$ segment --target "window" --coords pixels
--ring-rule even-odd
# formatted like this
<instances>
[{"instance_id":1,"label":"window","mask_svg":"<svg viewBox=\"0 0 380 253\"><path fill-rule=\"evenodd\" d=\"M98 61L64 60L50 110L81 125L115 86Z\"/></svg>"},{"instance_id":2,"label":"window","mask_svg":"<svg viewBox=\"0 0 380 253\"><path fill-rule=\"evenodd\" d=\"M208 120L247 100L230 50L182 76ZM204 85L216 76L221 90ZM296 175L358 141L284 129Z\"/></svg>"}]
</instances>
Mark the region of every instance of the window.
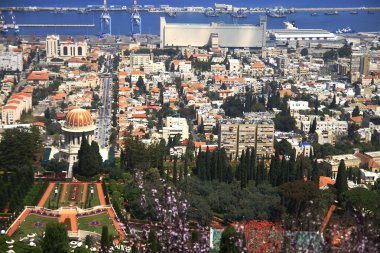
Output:
<instances>
[{"instance_id":1,"label":"window","mask_svg":"<svg viewBox=\"0 0 380 253\"><path fill-rule=\"evenodd\" d=\"M68 55L68 49L65 45L65 47L63 47L63 55Z\"/></svg>"}]
</instances>

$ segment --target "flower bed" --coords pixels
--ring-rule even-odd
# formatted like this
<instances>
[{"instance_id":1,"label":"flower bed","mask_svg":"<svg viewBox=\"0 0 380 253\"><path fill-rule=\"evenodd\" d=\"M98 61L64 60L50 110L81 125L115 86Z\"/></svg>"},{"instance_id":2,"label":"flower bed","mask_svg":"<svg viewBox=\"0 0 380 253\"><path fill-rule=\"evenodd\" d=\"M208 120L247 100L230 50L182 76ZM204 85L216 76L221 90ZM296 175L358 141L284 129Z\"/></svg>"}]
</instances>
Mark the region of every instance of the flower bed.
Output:
<instances>
[{"instance_id":1,"label":"flower bed","mask_svg":"<svg viewBox=\"0 0 380 253\"><path fill-rule=\"evenodd\" d=\"M80 188L80 184L71 184L70 187L69 197L68 199L73 201L77 201L78 199Z\"/></svg>"}]
</instances>

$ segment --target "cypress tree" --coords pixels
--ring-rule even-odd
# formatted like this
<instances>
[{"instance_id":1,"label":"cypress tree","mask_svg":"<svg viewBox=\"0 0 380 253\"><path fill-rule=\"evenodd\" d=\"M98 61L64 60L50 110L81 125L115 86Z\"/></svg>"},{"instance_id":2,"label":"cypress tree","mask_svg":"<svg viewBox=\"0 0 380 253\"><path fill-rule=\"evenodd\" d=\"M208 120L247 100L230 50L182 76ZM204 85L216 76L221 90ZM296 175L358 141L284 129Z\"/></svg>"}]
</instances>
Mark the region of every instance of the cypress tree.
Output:
<instances>
[{"instance_id":1,"label":"cypress tree","mask_svg":"<svg viewBox=\"0 0 380 253\"><path fill-rule=\"evenodd\" d=\"M178 181L182 181L183 177L183 165L180 165L179 170L179 177Z\"/></svg>"},{"instance_id":2,"label":"cypress tree","mask_svg":"<svg viewBox=\"0 0 380 253\"><path fill-rule=\"evenodd\" d=\"M102 227L101 240L101 248L102 252L107 252L108 248L110 245L110 237L108 229L108 225L107 227L106 225Z\"/></svg>"},{"instance_id":3,"label":"cypress tree","mask_svg":"<svg viewBox=\"0 0 380 253\"><path fill-rule=\"evenodd\" d=\"M318 187L319 185L319 181L320 177L319 168L317 161L318 160L314 160L313 167L311 175L311 181L315 183Z\"/></svg>"},{"instance_id":4,"label":"cypress tree","mask_svg":"<svg viewBox=\"0 0 380 253\"><path fill-rule=\"evenodd\" d=\"M318 97L317 95L314 105L314 114L317 115L318 115L319 102Z\"/></svg>"},{"instance_id":5,"label":"cypress tree","mask_svg":"<svg viewBox=\"0 0 380 253\"><path fill-rule=\"evenodd\" d=\"M250 178L251 164L251 153L249 147L246 152L245 163L245 167L244 180L244 184L247 185Z\"/></svg>"},{"instance_id":6,"label":"cypress tree","mask_svg":"<svg viewBox=\"0 0 380 253\"><path fill-rule=\"evenodd\" d=\"M186 151L185 155L184 168L184 178L186 179L188 175L188 156Z\"/></svg>"},{"instance_id":7,"label":"cypress tree","mask_svg":"<svg viewBox=\"0 0 380 253\"><path fill-rule=\"evenodd\" d=\"M212 179L211 170L211 158L210 153L208 145L206 149L205 160L205 164L206 176L206 180L210 180Z\"/></svg>"},{"instance_id":8,"label":"cypress tree","mask_svg":"<svg viewBox=\"0 0 380 253\"><path fill-rule=\"evenodd\" d=\"M251 153L251 165L250 172L251 170L250 175L251 175L250 179L252 180L256 180L256 166L257 168L256 159L257 161L256 156L256 152L254 148L252 148Z\"/></svg>"},{"instance_id":9,"label":"cypress tree","mask_svg":"<svg viewBox=\"0 0 380 253\"><path fill-rule=\"evenodd\" d=\"M91 149L92 153L91 155L94 159L94 160L96 167L98 173L102 168L103 166L103 160L100 154L98 143L94 141L92 141L91 144Z\"/></svg>"},{"instance_id":10,"label":"cypress tree","mask_svg":"<svg viewBox=\"0 0 380 253\"><path fill-rule=\"evenodd\" d=\"M346 168L343 158L340 162L338 169L338 173L337 174L335 187L337 191L337 197L339 202L341 202L343 199L343 195L347 190L348 192L347 173Z\"/></svg>"},{"instance_id":11,"label":"cypress tree","mask_svg":"<svg viewBox=\"0 0 380 253\"><path fill-rule=\"evenodd\" d=\"M314 134L316 130L317 122L316 117L315 117L310 128L309 132L310 134Z\"/></svg>"},{"instance_id":12,"label":"cypress tree","mask_svg":"<svg viewBox=\"0 0 380 253\"><path fill-rule=\"evenodd\" d=\"M152 229L149 231L148 238L148 248L150 253L158 253L159 251L159 243L157 238L156 233L154 229Z\"/></svg>"},{"instance_id":13,"label":"cypress tree","mask_svg":"<svg viewBox=\"0 0 380 253\"><path fill-rule=\"evenodd\" d=\"M240 167L240 179L239 177L241 189L242 189L246 187L245 182L245 175L246 171L245 166L245 153L243 149L242 154L240 160L239 169Z\"/></svg>"},{"instance_id":14,"label":"cypress tree","mask_svg":"<svg viewBox=\"0 0 380 253\"><path fill-rule=\"evenodd\" d=\"M227 166L225 180L227 183L231 183L233 180L233 170L231 165L229 163Z\"/></svg>"},{"instance_id":15,"label":"cypress tree","mask_svg":"<svg viewBox=\"0 0 380 253\"><path fill-rule=\"evenodd\" d=\"M296 180L303 180L303 157L300 157L299 159L299 163L297 167L296 168Z\"/></svg>"},{"instance_id":16,"label":"cypress tree","mask_svg":"<svg viewBox=\"0 0 380 253\"><path fill-rule=\"evenodd\" d=\"M177 182L177 157L175 154L174 158L173 167L173 180L172 178L173 182L175 186Z\"/></svg>"},{"instance_id":17,"label":"cypress tree","mask_svg":"<svg viewBox=\"0 0 380 253\"><path fill-rule=\"evenodd\" d=\"M220 253L239 253L239 250L236 245L238 239L238 235L236 231L233 227L229 226L223 232L221 236L220 245Z\"/></svg>"}]
</instances>

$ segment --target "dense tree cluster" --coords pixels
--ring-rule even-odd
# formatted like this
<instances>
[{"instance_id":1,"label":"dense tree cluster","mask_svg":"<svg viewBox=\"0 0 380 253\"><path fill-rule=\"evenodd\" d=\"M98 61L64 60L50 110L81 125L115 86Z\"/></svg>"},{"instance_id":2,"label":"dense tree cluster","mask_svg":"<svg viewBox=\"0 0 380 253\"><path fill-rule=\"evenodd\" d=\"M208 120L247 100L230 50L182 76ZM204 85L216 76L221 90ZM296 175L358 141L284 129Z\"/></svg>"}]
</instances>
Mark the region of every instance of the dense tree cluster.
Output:
<instances>
[{"instance_id":1,"label":"dense tree cluster","mask_svg":"<svg viewBox=\"0 0 380 253\"><path fill-rule=\"evenodd\" d=\"M89 177L93 176L100 172L103 166L103 161L101 156L99 152L99 147L97 143L98 142L92 141L91 146L88 142L88 141L83 133L80 149L78 153L78 161L76 170L78 174L82 176Z\"/></svg>"},{"instance_id":2,"label":"dense tree cluster","mask_svg":"<svg viewBox=\"0 0 380 253\"><path fill-rule=\"evenodd\" d=\"M7 208L11 210L15 210L23 207L23 200L28 191L33 184L34 180L34 168L40 165L38 163L42 153L42 143L40 133L38 129L34 127L28 129L18 128L5 130L2 137L0 144L0 210Z\"/></svg>"}]
</instances>

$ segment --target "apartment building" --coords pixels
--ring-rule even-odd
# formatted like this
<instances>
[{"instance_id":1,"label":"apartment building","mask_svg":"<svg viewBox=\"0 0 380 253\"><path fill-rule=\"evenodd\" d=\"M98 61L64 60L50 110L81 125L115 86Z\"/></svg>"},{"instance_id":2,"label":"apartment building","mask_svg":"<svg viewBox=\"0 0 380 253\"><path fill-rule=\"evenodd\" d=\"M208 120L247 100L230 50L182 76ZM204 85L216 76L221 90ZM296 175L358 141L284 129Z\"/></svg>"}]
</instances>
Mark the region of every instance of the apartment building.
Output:
<instances>
[{"instance_id":1,"label":"apartment building","mask_svg":"<svg viewBox=\"0 0 380 253\"><path fill-rule=\"evenodd\" d=\"M317 121L316 130L326 131L330 131L337 135L343 135L347 134L348 125L347 121L330 120L326 121L319 121L321 120ZM312 125L312 121L302 121L301 126L302 131L306 133L309 133L311 125Z\"/></svg>"},{"instance_id":2,"label":"apartment building","mask_svg":"<svg viewBox=\"0 0 380 253\"><path fill-rule=\"evenodd\" d=\"M2 109L2 113L1 118L2 124L9 125L15 124L16 122L20 120L21 116L24 111L26 112L32 108L32 96L31 94L23 93L17 93L13 95L12 95L5 106Z\"/></svg>"},{"instance_id":3,"label":"apartment building","mask_svg":"<svg viewBox=\"0 0 380 253\"><path fill-rule=\"evenodd\" d=\"M59 57L59 46L60 36L58 35L48 35L46 38L46 49L47 57L50 58Z\"/></svg>"},{"instance_id":4,"label":"apartment building","mask_svg":"<svg viewBox=\"0 0 380 253\"><path fill-rule=\"evenodd\" d=\"M132 53L130 56L130 66L135 69L143 67L145 65L149 64L149 62L153 60L153 55L151 54L136 54Z\"/></svg>"},{"instance_id":5,"label":"apartment building","mask_svg":"<svg viewBox=\"0 0 380 253\"><path fill-rule=\"evenodd\" d=\"M23 62L22 53L20 52L1 52L0 55L0 70L15 71L22 71L23 69Z\"/></svg>"},{"instance_id":6,"label":"apartment building","mask_svg":"<svg viewBox=\"0 0 380 253\"><path fill-rule=\"evenodd\" d=\"M273 149L274 137L274 124L272 120L268 119L260 119L246 120L237 118L233 119L224 120L220 121L220 132L219 134L220 146L225 148L227 155L232 157L234 159L238 158L242 153L242 151L248 148L255 148L256 152L259 156L269 155L272 154Z\"/></svg>"},{"instance_id":7,"label":"apartment building","mask_svg":"<svg viewBox=\"0 0 380 253\"><path fill-rule=\"evenodd\" d=\"M165 126L163 128L162 133L162 137L167 143L170 137L175 137L176 135L180 135L180 140L182 141L189 138L189 126L188 126L186 118L167 117L164 122Z\"/></svg>"}]
</instances>

